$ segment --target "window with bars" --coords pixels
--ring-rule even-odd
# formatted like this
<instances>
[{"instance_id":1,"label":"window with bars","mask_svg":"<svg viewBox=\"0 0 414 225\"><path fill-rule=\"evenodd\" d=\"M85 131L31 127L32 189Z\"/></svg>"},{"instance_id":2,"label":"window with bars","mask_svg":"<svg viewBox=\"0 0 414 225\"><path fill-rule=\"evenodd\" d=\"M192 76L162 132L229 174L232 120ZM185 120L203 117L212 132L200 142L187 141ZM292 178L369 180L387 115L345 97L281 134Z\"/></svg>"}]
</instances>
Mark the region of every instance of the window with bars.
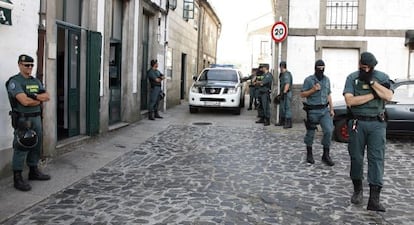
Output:
<instances>
[{"instance_id":1,"label":"window with bars","mask_svg":"<svg viewBox=\"0 0 414 225\"><path fill-rule=\"evenodd\" d=\"M328 0L327 3L326 25L326 29L349 30L354 30L358 29L358 0Z\"/></svg>"}]
</instances>

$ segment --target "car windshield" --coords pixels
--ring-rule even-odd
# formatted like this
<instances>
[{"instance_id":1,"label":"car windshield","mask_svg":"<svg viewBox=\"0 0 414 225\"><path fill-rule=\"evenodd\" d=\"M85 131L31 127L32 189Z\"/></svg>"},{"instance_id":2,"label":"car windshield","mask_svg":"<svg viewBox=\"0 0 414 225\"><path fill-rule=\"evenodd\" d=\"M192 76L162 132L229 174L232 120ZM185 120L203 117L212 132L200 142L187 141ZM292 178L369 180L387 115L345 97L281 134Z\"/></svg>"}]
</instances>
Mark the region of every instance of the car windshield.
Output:
<instances>
[{"instance_id":1,"label":"car windshield","mask_svg":"<svg viewBox=\"0 0 414 225\"><path fill-rule=\"evenodd\" d=\"M411 84L404 84L399 86L394 89L394 93L393 100L391 101L395 101L402 104L413 104L414 100L414 83L409 83Z\"/></svg>"},{"instance_id":2,"label":"car windshield","mask_svg":"<svg viewBox=\"0 0 414 225\"><path fill-rule=\"evenodd\" d=\"M219 81L227 81L238 82L237 73L235 70L206 70L200 75L199 80L200 81L212 81L210 80Z\"/></svg>"}]
</instances>

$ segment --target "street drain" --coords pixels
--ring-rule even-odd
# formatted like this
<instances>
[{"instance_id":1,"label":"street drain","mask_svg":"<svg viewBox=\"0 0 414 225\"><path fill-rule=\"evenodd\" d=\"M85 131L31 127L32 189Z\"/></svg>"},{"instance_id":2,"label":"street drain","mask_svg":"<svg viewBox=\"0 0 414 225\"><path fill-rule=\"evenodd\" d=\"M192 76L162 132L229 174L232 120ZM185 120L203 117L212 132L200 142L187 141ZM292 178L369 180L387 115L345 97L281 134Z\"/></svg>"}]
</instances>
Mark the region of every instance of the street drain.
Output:
<instances>
[{"instance_id":1,"label":"street drain","mask_svg":"<svg viewBox=\"0 0 414 225\"><path fill-rule=\"evenodd\" d=\"M193 123L193 125L212 125L212 123L210 122L197 122Z\"/></svg>"}]
</instances>

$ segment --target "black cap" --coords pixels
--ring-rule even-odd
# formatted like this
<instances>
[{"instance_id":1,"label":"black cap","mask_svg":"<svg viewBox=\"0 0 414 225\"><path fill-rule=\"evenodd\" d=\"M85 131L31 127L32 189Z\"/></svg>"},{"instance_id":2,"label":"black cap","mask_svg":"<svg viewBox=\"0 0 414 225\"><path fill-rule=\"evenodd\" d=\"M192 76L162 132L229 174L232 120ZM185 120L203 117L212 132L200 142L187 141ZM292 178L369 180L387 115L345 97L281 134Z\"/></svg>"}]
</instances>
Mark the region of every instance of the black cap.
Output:
<instances>
[{"instance_id":1,"label":"black cap","mask_svg":"<svg viewBox=\"0 0 414 225\"><path fill-rule=\"evenodd\" d=\"M378 63L375 57L372 53L368 52L363 52L362 54L361 52L360 60L360 64L365 65L367 65L371 67L375 67L377 64Z\"/></svg>"},{"instance_id":2,"label":"black cap","mask_svg":"<svg viewBox=\"0 0 414 225\"><path fill-rule=\"evenodd\" d=\"M18 63L23 62L32 62L30 63L34 62L34 59L30 56L23 54L19 56L18 59Z\"/></svg>"},{"instance_id":3,"label":"black cap","mask_svg":"<svg viewBox=\"0 0 414 225\"><path fill-rule=\"evenodd\" d=\"M319 66L325 66L325 64L323 60L320 59L316 61L315 64L315 68Z\"/></svg>"},{"instance_id":4,"label":"black cap","mask_svg":"<svg viewBox=\"0 0 414 225\"><path fill-rule=\"evenodd\" d=\"M287 68L287 66L286 61L281 61L279 65L280 67Z\"/></svg>"},{"instance_id":5,"label":"black cap","mask_svg":"<svg viewBox=\"0 0 414 225\"><path fill-rule=\"evenodd\" d=\"M150 65L151 63L151 67L158 63L159 62L155 59L151 60Z\"/></svg>"}]
</instances>

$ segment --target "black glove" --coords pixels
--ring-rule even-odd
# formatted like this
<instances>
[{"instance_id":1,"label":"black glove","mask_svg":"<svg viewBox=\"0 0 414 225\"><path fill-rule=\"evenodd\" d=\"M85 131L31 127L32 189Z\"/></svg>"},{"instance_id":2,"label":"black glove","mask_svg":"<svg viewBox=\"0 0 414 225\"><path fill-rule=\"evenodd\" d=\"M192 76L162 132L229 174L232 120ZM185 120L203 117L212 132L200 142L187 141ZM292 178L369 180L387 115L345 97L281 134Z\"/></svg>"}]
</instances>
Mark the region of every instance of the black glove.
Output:
<instances>
[{"instance_id":1,"label":"black glove","mask_svg":"<svg viewBox=\"0 0 414 225\"><path fill-rule=\"evenodd\" d=\"M380 99L379 95L377 93L374 89L371 88L371 91L374 97L374 99Z\"/></svg>"},{"instance_id":2,"label":"black glove","mask_svg":"<svg viewBox=\"0 0 414 225\"><path fill-rule=\"evenodd\" d=\"M360 70L359 75L359 80L365 82L367 84L369 84L373 77L372 72L367 72L363 70Z\"/></svg>"},{"instance_id":3,"label":"black glove","mask_svg":"<svg viewBox=\"0 0 414 225\"><path fill-rule=\"evenodd\" d=\"M37 100L37 95L32 93L28 93L26 94L27 96L28 97L34 100Z\"/></svg>"}]
</instances>

